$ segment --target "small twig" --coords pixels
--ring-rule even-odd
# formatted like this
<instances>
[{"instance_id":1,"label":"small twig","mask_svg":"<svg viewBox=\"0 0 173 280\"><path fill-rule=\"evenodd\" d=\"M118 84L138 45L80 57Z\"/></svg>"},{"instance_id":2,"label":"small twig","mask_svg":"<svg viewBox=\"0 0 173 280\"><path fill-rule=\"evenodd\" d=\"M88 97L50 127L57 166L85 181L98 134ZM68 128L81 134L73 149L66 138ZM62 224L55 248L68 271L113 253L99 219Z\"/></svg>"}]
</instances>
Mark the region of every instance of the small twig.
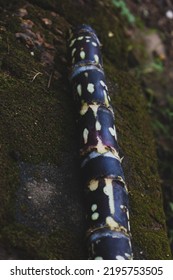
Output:
<instances>
[{"instance_id":1,"label":"small twig","mask_svg":"<svg viewBox=\"0 0 173 280\"><path fill-rule=\"evenodd\" d=\"M36 78L38 75L42 75L42 73L41 72L37 72L32 79L31 83L32 82L36 79Z\"/></svg>"},{"instance_id":2,"label":"small twig","mask_svg":"<svg viewBox=\"0 0 173 280\"><path fill-rule=\"evenodd\" d=\"M63 36L63 33L60 29L56 28L55 31L56 33L62 36Z\"/></svg>"},{"instance_id":3,"label":"small twig","mask_svg":"<svg viewBox=\"0 0 173 280\"><path fill-rule=\"evenodd\" d=\"M47 88L50 88L50 86L52 79L54 71L52 71L49 77Z\"/></svg>"}]
</instances>

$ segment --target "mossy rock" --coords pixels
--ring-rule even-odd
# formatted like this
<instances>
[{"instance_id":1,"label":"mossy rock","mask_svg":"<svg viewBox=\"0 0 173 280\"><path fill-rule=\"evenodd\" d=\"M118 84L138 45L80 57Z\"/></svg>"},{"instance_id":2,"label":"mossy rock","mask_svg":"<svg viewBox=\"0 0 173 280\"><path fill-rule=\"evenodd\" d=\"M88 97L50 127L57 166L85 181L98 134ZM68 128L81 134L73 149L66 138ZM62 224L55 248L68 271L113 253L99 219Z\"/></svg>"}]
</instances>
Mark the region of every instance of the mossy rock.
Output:
<instances>
[{"instance_id":1,"label":"mossy rock","mask_svg":"<svg viewBox=\"0 0 173 280\"><path fill-rule=\"evenodd\" d=\"M158 173L154 142L146 107L146 103L140 88L134 76L128 74L127 61L127 46L123 30L123 23L117 12L111 5L110 1L70 1L66 0L58 1L38 1L6 1L1 10L1 19L0 50L1 56L0 65L1 69L0 78L1 109L0 136L1 145L0 184L1 207L0 212L0 248L6 251L4 258L61 259L85 259L85 217L83 191L79 178L78 151L75 112L73 101L68 84L68 70L66 58L66 35L70 26L82 23L90 24L96 30L103 45L103 55L105 72L111 97L115 111L117 132L122 156L124 156L123 165L129 190L132 238L135 259L170 259L171 255L165 225L162 197ZM38 36L32 37L32 48L26 40L22 42L16 39L16 33L25 33L21 26L22 20L17 12L22 6L28 11L24 19L31 20L34 24L31 31ZM38 32L45 43L36 47L36 39L40 38ZM45 24L44 18L52 20L50 26ZM109 32L114 35L109 37Z\"/></svg>"}]
</instances>

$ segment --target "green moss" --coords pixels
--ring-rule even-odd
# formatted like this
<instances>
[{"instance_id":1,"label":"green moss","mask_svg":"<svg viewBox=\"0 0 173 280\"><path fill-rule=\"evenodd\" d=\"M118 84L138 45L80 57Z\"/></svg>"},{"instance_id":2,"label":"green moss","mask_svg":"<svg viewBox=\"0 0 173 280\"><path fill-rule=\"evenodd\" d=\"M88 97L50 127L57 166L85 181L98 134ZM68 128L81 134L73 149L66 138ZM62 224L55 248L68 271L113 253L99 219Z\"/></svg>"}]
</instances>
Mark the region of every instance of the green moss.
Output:
<instances>
[{"instance_id":1,"label":"green moss","mask_svg":"<svg viewBox=\"0 0 173 280\"><path fill-rule=\"evenodd\" d=\"M82 238L79 239L74 232L70 232L65 229L61 229L52 233L54 234L44 235L40 234L29 228L22 226L18 224L14 224L8 227L4 227L2 233L5 237L3 240L4 244L9 245L9 240L10 238L10 243L14 248L18 248L23 249L23 252L26 258L33 259L80 259L84 258L84 254L82 254L83 241ZM74 248L74 243L77 244Z\"/></svg>"},{"instance_id":2,"label":"green moss","mask_svg":"<svg viewBox=\"0 0 173 280\"><path fill-rule=\"evenodd\" d=\"M103 45L104 65L109 88L115 111L117 132L122 155L124 155L123 165L129 190L131 213L131 221L135 258L162 259L170 259L170 252L165 227L165 220L163 211L162 202L153 137L150 127L150 123L145 106L145 102L139 86L136 82L134 77L127 72L127 61L126 42L124 38L122 22L112 14L112 7L109 1L105 1L103 6L99 1L92 1L91 5L84 4L78 7L76 3L68 0L64 1L34 1L35 5L28 8L28 18L35 22L34 32L38 30L44 34L46 41L52 44L56 26L63 31L62 43L56 46L56 56L53 68L56 75L52 77L50 88L48 84L52 69L46 68L40 61L40 53L33 57L25 45L17 41L15 37L15 32L20 32L20 24L17 17L10 18L3 14L4 22L8 32L1 34L0 48L1 58L0 88L1 100L1 121L0 125L1 151L1 160L0 169L1 179L0 194L1 198L0 221L1 225L0 234L0 242L15 248L24 250L28 258L39 259L72 259L83 258L83 236L76 230L85 225L74 222L73 230L68 223L69 219L64 211L67 227L56 228L52 233L42 232L16 221L16 193L20 185L20 166L14 155L19 155L19 161L30 163L34 165L45 162L62 168L65 163L65 158L68 153L69 160L73 161L77 151L75 124L75 113L72 99L68 86L66 58L66 48L65 35L70 25L81 23L91 24L96 30ZM45 28L41 22L41 18L46 17L51 18L50 9L60 13L54 21L51 29ZM70 180L71 190L68 186L70 181L64 182L67 175L65 168L59 176L63 178L64 188L68 188L69 201L74 190L73 185L79 184L77 179ZM24 213L28 211L26 206L23 202L20 207ZM75 195L80 204L82 204L80 194L76 191ZM42 73L33 80L36 71ZM113 33L114 37L109 37L109 32ZM77 169L77 159L74 163ZM74 203L72 210L77 207ZM68 173L75 173L72 169ZM69 205L64 205L65 209ZM74 174L75 179L78 175Z\"/></svg>"},{"instance_id":3,"label":"green moss","mask_svg":"<svg viewBox=\"0 0 173 280\"><path fill-rule=\"evenodd\" d=\"M160 180L157 171L157 164L155 150L155 145L150 125L150 119L147 113L146 103L139 86L132 76L128 72L117 71L109 61L106 61L105 68L107 74L107 78L111 81L110 91L115 111L117 131L121 152L124 157L123 163L123 167L125 171L127 184L129 191L131 214L130 216L135 257L139 259L167 259L171 258L170 249L167 240L165 221L165 216L163 210L163 206L162 195L160 185ZM118 87L115 87L115 82Z\"/></svg>"}]
</instances>

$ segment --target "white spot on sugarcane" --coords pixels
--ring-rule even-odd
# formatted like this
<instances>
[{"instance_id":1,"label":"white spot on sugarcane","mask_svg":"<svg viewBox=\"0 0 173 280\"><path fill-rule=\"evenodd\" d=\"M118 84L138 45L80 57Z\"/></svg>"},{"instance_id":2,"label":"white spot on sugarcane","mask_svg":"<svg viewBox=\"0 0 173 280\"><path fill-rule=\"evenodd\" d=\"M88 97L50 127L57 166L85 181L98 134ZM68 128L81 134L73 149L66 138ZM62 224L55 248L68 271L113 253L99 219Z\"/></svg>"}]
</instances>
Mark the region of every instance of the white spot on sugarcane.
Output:
<instances>
[{"instance_id":1,"label":"white spot on sugarcane","mask_svg":"<svg viewBox=\"0 0 173 280\"><path fill-rule=\"evenodd\" d=\"M97 209L97 204L93 204L91 207L91 209L94 213Z\"/></svg>"},{"instance_id":2,"label":"white spot on sugarcane","mask_svg":"<svg viewBox=\"0 0 173 280\"><path fill-rule=\"evenodd\" d=\"M94 113L95 118L97 116L97 112L100 105L99 105L96 103L88 105L87 103L83 103L80 113L81 111L81 113L84 112L84 115L86 113L89 107L91 108ZM116 134L115 125L114 128L111 128L115 130L115 132Z\"/></svg>"},{"instance_id":3,"label":"white spot on sugarcane","mask_svg":"<svg viewBox=\"0 0 173 280\"><path fill-rule=\"evenodd\" d=\"M124 227L120 225L110 216L106 217L106 223L109 227L111 230L122 231L126 233L127 233L127 229Z\"/></svg>"},{"instance_id":4,"label":"white spot on sugarcane","mask_svg":"<svg viewBox=\"0 0 173 280\"><path fill-rule=\"evenodd\" d=\"M85 41L88 43L91 41L88 39Z\"/></svg>"},{"instance_id":5,"label":"white spot on sugarcane","mask_svg":"<svg viewBox=\"0 0 173 280\"><path fill-rule=\"evenodd\" d=\"M115 125L114 124L114 129L113 127L115 134L115 136L114 134L116 141L117 139L117 134Z\"/></svg>"},{"instance_id":6,"label":"white spot on sugarcane","mask_svg":"<svg viewBox=\"0 0 173 280\"><path fill-rule=\"evenodd\" d=\"M80 52L80 55L81 59L85 59L86 54L85 53L83 50Z\"/></svg>"},{"instance_id":7,"label":"white spot on sugarcane","mask_svg":"<svg viewBox=\"0 0 173 280\"><path fill-rule=\"evenodd\" d=\"M96 47L97 47L97 43L93 42L92 41L92 45Z\"/></svg>"},{"instance_id":8,"label":"white spot on sugarcane","mask_svg":"<svg viewBox=\"0 0 173 280\"><path fill-rule=\"evenodd\" d=\"M97 119L95 126L96 131L100 131L101 129L101 125L99 121Z\"/></svg>"},{"instance_id":9,"label":"white spot on sugarcane","mask_svg":"<svg viewBox=\"0 0 173 280\"><path fill-rule=\"evenodd\" d=\"M127 186L125 182L124 186L124 190L125 189L127 193L129 192Z\"/></svg>"},{"instance_id":10,"label":"white spot on sugarcane","mask_svg":"<svg viewBox=\"0 0 173 280\"><path fill-rule=\"evenodd\" d=\"M117 176L117 180L123 184L124 185L125 185L125 181L124 180L121 176Z\"/></svg>"},{"instance_id":11,"label":"white spot on sugarcane","mask_svg":"<svg viewBox=\"0 0 173 280\"><path fill-rule=\"evenodd\" d=\"M91 210L94 212L91 216L92 221L93 220L97 220L99 216L99 213L94 211L98 210L97 209L97 205L95 204L94 203L91 207Z\"/></svg>"},{"instance_id":12,"label":"white spot on sugarcane","mask_svg":"<svg viewBox=\"0 0 173 280\"><path fill-rule=\"evenodd\" d=\"M90 92L92 94L94 91L94 84L90 83L88 83L87 88L88 92Z\"/></svg>"},{"instance_id":13,"label":"white spot on sugarcane","mask_svg":"<svg viewBox=\"0 0 173 280\"><path fill-rule=\"evenodd\" d=\"M83 132L84 145L85 144L88 142L88 138L89 132L87 128L85 128Z\"/></svg>"},{"instance_id":14,"label":"white spot on sugarcane","mask_svg":"<svg viewBox=\"0 0 173 280\"><path fill-rule=\"evenodd\" d=\"M94 179L90 181L88 187L90 190L90 191L94 191L98 188L99 182L100 181Z\"/></svg>"},{"instance_id":15,"label":"white spot on sugarcane","mask_svg":"<svg viewBox=\"0 0 173 280\"><path fill-rule=\"evenodd\" d=\"M93 259L97 260L102 260L104 259L100 256L98 256Z\"/></svg>"},{"instance_id":16,"label":"white spot on sugarcane","mask_svg":"<svg viewBox=\"0 0 173 280\"><path fill-rule=\"evenodd\" d=\"M107 150L105 146L103 144L100 138L99 137L98 135L97 138L97 142L98 140L97 145L96 147L98 152L102 154L106 152L107 152Z\"/></svg>"},{"instance_id":17,"label":"white spot on sugarcane","mask_svg":"<svg viewBox=\"0 0 173 280\"><path fill-rule=\"evenodd\" d=\"M126 213L128 221L130 217L129 216L129 210L127 208Z\"/></svg>"},{"instance_id":18,"label":"white spot on sugarcane","mask_svg":"<svg viewBox=\"0 0 173 280\"><path fill-rule=\"evenodd\" d=\"M130 233L130 222L128 220L128 230Z\"/></svg>"},{"instance_id":19,"label":"white spot on sugarcane","mask_svg":"<svg viewBox=\"0 0 173 280\"><path fill-rule=\"evenodd\" d=\"M73 39L70 44L69 47L72 47L74 44L76 40L77 39Z\"/></svg>"},{"instance_id":20,"label":"white spot on sugarcane","mask_svg":"<svg viewBox=\"0 0 173 280\"><path fill-rule=\"evenodd\" d=\"M87 103L84 103L80 111L80 115L85 115L88 110L89 107Z\"/></svg>"},{"instance_id":21,"label":"white spot on sugarcane","mask_svg":"<svg viewBox=\"0 0 173 280\"><path fill-rule=\"evenodd\" d=\"M100 80L100 84L104 87L106 87L106 85L103 80Z\"/></svg>"},{"instance_id":22,"label":"white spot on sugarcane","mask_svg":"<svg viewBox=\"0 0 173 280\"><path fill-rule=\"evenodd\" d=\"M95 62L98 63L99 63L99 59L98 55L95 54L94 57Z\"/></svg>"},{"instance_id":23,"label":"white spot on sugarcane","mask_svg":"<svg viewBox=\"0 0 173 280\"><path fill-rule=\"evenodd\" d=\"M122 256L118 255L116 257L117 260L124 260L126 259Z\"/></svg>"},{"instance_id":24,"label":"white spot on sugarcane","mask_svg":"<svg viewBox=\"0 0 173 280\"><path fill-rule=\"evenodd\" d=\"M115 136L116 134L115 129L111 127L108 128L112 136Z\"/></svg>"},{"instance_id":25,"label":"white spot on sugarcane","mask_svg":"<svg viewBox=\"0 0 173 280\"><path fill-rule=\"evenodd\" d=\"M129 259L131 259L131 255L129 253L125 253L125 256Z\"/></svg>"},{"instance_id":26,"label":"white spot on sugarcane","mask_svg":"<svg viewBox=\"0 0 173 280\"><path fill-rule=\"evenodd\" d=\"M73 57L76 51L76 48L75 47L72 51L72 55Z\"/></svg>"},{"instance_id":27,"label":"white spot on sugarcane","mask_svg":"<svg viewBox=\"0 0 173 280\"><path fill-rule=\"evenodd\" d=\"M106 223L110 228L111 230L118 229L119 228L119 224L111 217L109 215L106 219Z\"/></svg>"},{"instance_id":28,"label":"white spot on sugarcane","mask_svg":"<svg viewBox=\"0 0 173 280\"><path fill-rule=\"evenodd\" d=\"M85 36L86 39L91 39L91 36Z\"/></svg>"},{"instance_id":29,"label":"white spot on sugarcane","mask_svg":"<svg viewBox=\"0 0 173 280\"><path fill-rule=\"evenodd\" d=\"M99 105L94 104L93 105L89 105L89 106L92 110L94 114L95 118L97 116L98 106Z\"/></svg>"},{"instance_id":30,"label":"white spot on sugarcane","mask_svg":"<svg viewBox=\"0 0 173 280\"><path fill-rule=\"evenodd\" d=\"M103 192L108 196L109 204L109 205L110 212L113 216L115 212L114 201L114 196L113 192L112 179L107 179L106 177L105 181L105 185L106 184L104 188L103 187Z\"/></svg>"},{"instance_id":31,"label":"white spot on sugarcane","mask_svg":"<svg viewBox=\"0 0 173 280\"><path fill-rule=\"evenodd\" d=\"M100 213L96 212L92 214L91 219L93 220L97 220L99 218L99 214Z\"/></svg>"},{"instance_id":32,"label":"white spot on sugarcane","mask_svg":"<svg viewBox=\"0 0 173 280\"><path fill-rule=\"evenodd\" d=\"M120 209L124 212L128 211L127 210L127 207L124 205L120 205Z\"/></svg>"},{"instance_id":33,"label":"white spot on sugarcane","mask_svg":"<svg viewBox=\"0 0 173 280\"><path fill-rule=\"evenodd\" d=\"M108 90L107 86L103 80L100 80L100 84L107 90Z\"/></svg>"},{"instance_id":34,"label":"white spot on sugarcane","mask_svg":"<svg viewBox=\"0 0 173 280\"><path fill-rule=\"evenodd\" d=\"M87 79L88 76L88 72L85 72L84 74Z\"/></svg>"},{"instance_id":35,"label":"white spot on sugarcane","mask_svg":"<svg viewBox=\"0 0 173 280\"><path fill-rule=\"evenodd\" d=\"M77 87L77 91L80 97L82 94L82 87L80 83Z\"/></svg>"},{"instance_id":36,"label":"white spot on sugarcane","mask_svg":"<svg viewBox=\"0 0 173 280\"><path fill-rule=\"evenodd\" d=\"M107 94L105 90L103 90L104 97L104 101L107 107L109 106L109 103Z\"/></svg>"},{"instance_id":37,"label":"white spot on sugarcane","mask_svg":"<svg viewBox=\"0 0 173 280\"><path fill-rule=\"evenodd\" d=\"M129 238L129 247L132 248L131 240Z\"/></svg>"}]
</instances>

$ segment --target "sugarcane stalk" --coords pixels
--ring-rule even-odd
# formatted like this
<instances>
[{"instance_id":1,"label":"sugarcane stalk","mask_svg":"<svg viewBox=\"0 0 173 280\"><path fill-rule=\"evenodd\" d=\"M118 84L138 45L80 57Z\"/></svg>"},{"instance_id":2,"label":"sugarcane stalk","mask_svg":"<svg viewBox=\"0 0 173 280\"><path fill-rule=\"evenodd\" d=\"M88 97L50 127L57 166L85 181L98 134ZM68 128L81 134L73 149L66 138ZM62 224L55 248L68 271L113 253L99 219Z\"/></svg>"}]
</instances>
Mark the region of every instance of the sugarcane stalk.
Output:
<instances>
[{"instance_id":1,"label":"sugarcane stalk","mask_svg":"<svg viewBox=\"0 0 173 280\"><path fill-rule=\"evenodd\" d=\"M86 209L86 221L87 225L86 240L88 251L88 259L105 259L109 260L128 259L132 259L132 253L129 214L128 192L119 154L119 149L117 141L117 137L114 114L105 78L101 53L100 42L94 30L89 25L81 25L74 29L70 30L68 45L68 58L70 66L70 83L76 106L78 117L79 142L80 150L81 178L81 182L85 191Z\"/></svg>"}]
</instances>

